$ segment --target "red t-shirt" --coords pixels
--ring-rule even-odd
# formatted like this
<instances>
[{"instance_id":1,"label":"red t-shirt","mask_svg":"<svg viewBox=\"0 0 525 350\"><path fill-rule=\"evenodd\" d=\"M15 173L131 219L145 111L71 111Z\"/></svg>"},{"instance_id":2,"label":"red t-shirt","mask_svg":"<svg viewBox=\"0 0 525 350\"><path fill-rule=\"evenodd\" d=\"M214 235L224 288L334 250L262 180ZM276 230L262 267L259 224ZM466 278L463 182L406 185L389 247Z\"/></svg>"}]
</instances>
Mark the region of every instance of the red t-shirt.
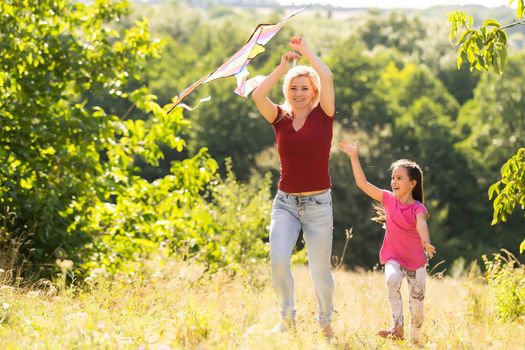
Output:
<instances>
[{"instance_id":1,"label":"red t-shirt","mask_svg":"<svg viewBox=\"0 0 525 350\"><path fill-rule=\"evenodd\" d=\"M285 192L294 193L322 190L330 188L331 182L328 171L328 163L333 131L333 118L327 115L318 104L310 113L303 126L298 131L294 130L291 118L283 117L283 110L277 105L277 117L273 124L281 165L281 173L278 185L279 189Z\"/></svg>"},{"instance_id":2,"label":"red t-shirt","mask_svg":"<svg viewBox=\"0 0 525 350\"><path fill-rule=\"evenodd\" d=\"M426 265L427 261L423 246L419 235L416 228L416 216L421 213L428 215L427 208L419 201L409 204L404 204L397 199L390 191L383 190L381 202L385 210L386 221L385 225L386 227L384 239L380 252L380 260L381 264L385 264L389 260L394 260L404 267L409 270L415 270Z\"/></svg>"}]
</instances>

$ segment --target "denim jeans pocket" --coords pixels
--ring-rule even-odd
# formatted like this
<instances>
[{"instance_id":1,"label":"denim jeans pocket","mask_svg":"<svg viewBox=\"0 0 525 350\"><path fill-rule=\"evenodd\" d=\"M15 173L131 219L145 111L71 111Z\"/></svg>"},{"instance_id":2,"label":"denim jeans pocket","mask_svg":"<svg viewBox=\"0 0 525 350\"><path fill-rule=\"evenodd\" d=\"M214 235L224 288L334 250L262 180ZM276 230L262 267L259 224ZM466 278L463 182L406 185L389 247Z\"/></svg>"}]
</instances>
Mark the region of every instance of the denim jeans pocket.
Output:
<instances>
[{"instance_id":1,"label":"denim jeans pocket","mask_svg":"<svg viewBox=\"0 0 525 350\"><path fill-rule=\"evenodd\" d=\"M331 206L332 204L331 192L326 192L321 194L320 194L312 197L313 201L312 201L315 205L320 206Z\"/></svg>"},{"instance_id":2,"label":"denim jeans pocket","mask_svg":"<svg viewBox=\"0 0 525 350\"><path fill-rule=\"evenodd\" d=\"M314 201L315 205L322 206L331 206L332 202L331 199L314 199Z\"/></svg>"}]
</instances>

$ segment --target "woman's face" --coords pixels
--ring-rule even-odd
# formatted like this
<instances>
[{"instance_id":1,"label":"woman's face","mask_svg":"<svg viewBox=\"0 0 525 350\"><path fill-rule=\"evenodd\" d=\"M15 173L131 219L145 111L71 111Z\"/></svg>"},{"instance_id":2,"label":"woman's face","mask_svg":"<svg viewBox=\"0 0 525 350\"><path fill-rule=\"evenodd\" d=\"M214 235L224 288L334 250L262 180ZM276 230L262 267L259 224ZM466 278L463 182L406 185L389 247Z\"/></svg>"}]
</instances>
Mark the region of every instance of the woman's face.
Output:
<instances>
[{"instance_id":1,"label":"woman's face","mask_svg":"<svg viewBox=\"0 0 525 350\"><path fill-rule=\"evenodd\" d=\"M287 92L287 99L293 110L298 110L302 109L311 108L311 105L315 97L315 92L312 86L311 82L309 78L305 76L297 76L291 80L290 85Z\"/></svg>"}]
</instances>

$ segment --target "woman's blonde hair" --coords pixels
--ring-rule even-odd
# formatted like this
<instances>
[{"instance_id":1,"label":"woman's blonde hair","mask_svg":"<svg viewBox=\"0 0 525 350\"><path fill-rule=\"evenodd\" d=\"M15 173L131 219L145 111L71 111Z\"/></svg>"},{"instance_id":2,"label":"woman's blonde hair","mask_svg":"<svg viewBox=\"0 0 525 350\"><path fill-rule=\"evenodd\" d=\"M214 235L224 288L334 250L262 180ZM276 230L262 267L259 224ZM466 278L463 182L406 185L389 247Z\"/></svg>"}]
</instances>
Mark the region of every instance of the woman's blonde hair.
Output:
<instances>
[{"instance_id":1,"label":"woman's blonde hair","mask_svg":"<svg viewBox=\"0 0 525 350\"><path fill-rule=\"evenodd\" d=\"M297 77L303 76L308 78L313 89L315 94L313 101L313 105L315 106L319 103L320 99L320 95L321 83L320 78L318 74L313 68L308 66L300 65L292 68L288 71L284 78L283 87L283 94L285 98L284 103L280 106L283 110L283 114L287 114L291 118L292 114L291 106L289 102L287 97L290 86L293 79Z\"/></svg>"}]
</instances>

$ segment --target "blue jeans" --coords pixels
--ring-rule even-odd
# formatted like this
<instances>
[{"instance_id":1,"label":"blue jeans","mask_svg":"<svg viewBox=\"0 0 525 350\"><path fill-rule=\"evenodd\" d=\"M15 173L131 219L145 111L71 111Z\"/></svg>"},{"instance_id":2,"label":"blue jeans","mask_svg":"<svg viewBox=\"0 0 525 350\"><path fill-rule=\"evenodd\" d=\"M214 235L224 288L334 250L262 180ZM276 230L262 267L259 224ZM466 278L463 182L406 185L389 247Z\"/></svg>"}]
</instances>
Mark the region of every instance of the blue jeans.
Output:
<instances>
[{"instance_id":1,"label":"blue jeans","mask_svg":"<svg viewBox=\"0 0 525 350\"><path fill-rule=\"evenodd\" d=\"M334 284L331 273L331 259L333 228L333 220L331 194L330 190L323 193L309 196L295 196L279 190L276 195L273 203L270 227L270 247L271 267L273 284L280 304L281 317L294 319L296 312L294 304L294 283L290 267L292 252L302 228L307 250L310 271L315 289L318 305L318 313L317 320L322 327L330 324L333 311L333 296Z\"/></svg>"}]
</instances>

